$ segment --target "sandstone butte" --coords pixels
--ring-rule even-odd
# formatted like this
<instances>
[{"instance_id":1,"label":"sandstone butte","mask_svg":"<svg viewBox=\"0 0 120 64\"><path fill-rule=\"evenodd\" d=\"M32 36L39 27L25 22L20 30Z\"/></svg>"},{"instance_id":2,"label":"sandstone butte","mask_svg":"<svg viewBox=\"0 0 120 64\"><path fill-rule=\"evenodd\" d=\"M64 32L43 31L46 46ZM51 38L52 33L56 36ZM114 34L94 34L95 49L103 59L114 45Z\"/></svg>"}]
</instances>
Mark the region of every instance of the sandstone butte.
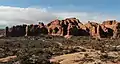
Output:
<instances>
[{"instance_id":1,"label":"sandstone butte","mask_svg":"<svg viewBox=\"0 0 120 64\"><path fill-rule=\"evenodd\" d=\"M5 32L5 34L8 38L9 36L12 37L27 36L37 36L41 34L51 35L56 36L64 36L66 38L70 38L72 36L89 36L97 38L118 38L120 33L119 34L120 30L120 22L119 22L115 20L110 20L104 21L100 24L101 23L92 22L88 21L88 23L84 24L79 21L79 19L75 18L67 18L63 20L59 20L57 19L52 21L46 25L43 24L45 23L39 22L39 24L35 25L34 24L28 25L19 25L13 26L9 28L10 27L6 27Z\"/></svg>"}]
</instances>

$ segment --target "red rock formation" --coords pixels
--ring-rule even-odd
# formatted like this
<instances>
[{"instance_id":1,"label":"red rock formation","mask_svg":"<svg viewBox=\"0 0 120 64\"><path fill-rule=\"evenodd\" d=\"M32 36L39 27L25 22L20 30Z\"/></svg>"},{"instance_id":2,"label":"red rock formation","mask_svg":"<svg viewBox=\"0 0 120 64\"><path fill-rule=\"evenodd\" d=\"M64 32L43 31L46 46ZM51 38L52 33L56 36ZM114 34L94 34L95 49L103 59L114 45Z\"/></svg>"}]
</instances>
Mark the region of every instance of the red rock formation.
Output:
<instances>
[{"instance_id":1,"label":"red rock formation","mask_svg":"<svg viewBox=\"0 0 120 64\"><path fill-rule=\"evenodd\" d=\"M18 37L21 36L36 36L40 34L48 34L47 29L44 25L43 23L39 23L38 25L32 25L34 24L28 25L18 25L11 27L13 28L6 27L6 36Z\"/></svg>"},{"instance_id":2,"label":"red rock formation","mask_svg":"<svg viewBox=\"0 0 120 64\"><path fill-rule=\"evenodd\" d=\"M99 37L97 38L104 37L112 37L110 36L114 37L114 38L119 36L120 32L120 23L114 20L109 21L105 21L101 24L94 22L87 21L89 22L85 24L83 24L77 19L75 18L67 18L63 20L57 20L59 19L54 20L46 25L43 25L45 24L39 22L39 24L35 25L31 24L33 25L20 25L14 26L11 28L6 27L6 36L25 36L23 35L28 36L36 36L41 34L45 34L61 36L66 36L64 37L68 38L72 36L86 36Z\"/></svg>"},{"instance_id":3,"label":"red rock formation","mask_svg":"<svg viewBox=\"0 0 120 64\"><path fill-rule=\"evenodd\" d=\"M11 27L13 28L6 27L6 36L14 36L12 37L24 36L26 32L25 29L26 25L18 25L16 26Z\"/></svg>"},{"instance_id":4,"label":"red rock formation","mask_svg":"<svg viewBox=\"0 0 120 64\"><path fill-rule=\"evenodd\" d=\"M36 36L42 34L48 34L48 31L44 24L39 22L39 24L38 25L34 25L32 24L27 26L26 29L26 35L24 36Z\"/></svg>"},{"instance_id":5,"label":"red rock formation","mask_svg":"<svg viewBox=\"0 0 120 64\"><path fill-rule=\"evenodd\" d=\"M89 22L85 24L86 28L87 28L90 35L91 36L100 36L99 33L98 28L99 30L99 24L98 23L87 21Z\"/></svg>"},{"instance_id":6,"label":"red rock formation","mask_svg":"<svg viewBox=\"0 0 120 64\"><path fill-rule=\"evenodd\" d=\"M47 25L48 33L50 35L60 35L58 36L62 35L62 26L60 24L60 20L55 20L53 21Z\"/></svg>"},{"instance_id":7,"label":"red rock formation","mask_svg":"<svg viewBox=\"0 0 120 64\"><path fill-rule=\"evenodd\" d=\"M48 23L47 27L48 27L48 32L50 35L53 35L53 33L54 33L54 35L61 35L61 36L64 36L64 35L75 35L75 36L80 36L80 35L88 35L87 28L78 19L75 18L66 18L65 20L54 20L54 21L52 21L52 22ZM55 30L55 33L54 33L54 30ZM56 29L56 30L55 29ZM53 31L53 32L52 32Z\"/></svg>"},{"instance_id":8,"label":"red rock formation","mask_svg":"<svg viewBox=\"0 0 120 64\"><path fill-rule=\"evenodd\" d=\"M120 23L115 20L111 20L107 21L104 21L102 24L106 27L114 31L112 32L111 30L111 34L113 34L113 38L118 37L118 34L120 34L119 31L120 33Z\"/></svg>"}]
</instances>

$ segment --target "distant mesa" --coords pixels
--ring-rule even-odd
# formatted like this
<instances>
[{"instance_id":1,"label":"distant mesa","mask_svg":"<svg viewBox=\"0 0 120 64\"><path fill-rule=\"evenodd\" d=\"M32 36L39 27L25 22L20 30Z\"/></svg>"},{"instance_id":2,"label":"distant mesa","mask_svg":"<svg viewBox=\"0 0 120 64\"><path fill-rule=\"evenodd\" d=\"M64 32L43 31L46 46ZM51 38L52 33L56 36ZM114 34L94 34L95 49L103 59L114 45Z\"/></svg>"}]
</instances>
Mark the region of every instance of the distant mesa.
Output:
<instances>
[{"instance_id":1,"label":"distant mesa","mask_svg":"<svg viewBox=\"0 0 120 64\"><path fill-rule=\"evenodd\" d=\"M27 25L19 25L13 26L9 28L10 27L6 27L6 36L8 37L12 37L27 36L38 36L42 34L57 36L63 36L67 38L70 38L70 36L89 36L97 38L106 38L108 37L115 38L119 37L120 27L120 22L119 22L115 20L111 20L103 21L103 23L99 24L101 23L99 23L88 21L88 23L84 24L79 21L79 19L75 18L67 18L63 20L56 19L52 21L46 25L43 24L45 23L39 22L38 24L34 25L35 24Z\"/></svg>"}]
</instances>

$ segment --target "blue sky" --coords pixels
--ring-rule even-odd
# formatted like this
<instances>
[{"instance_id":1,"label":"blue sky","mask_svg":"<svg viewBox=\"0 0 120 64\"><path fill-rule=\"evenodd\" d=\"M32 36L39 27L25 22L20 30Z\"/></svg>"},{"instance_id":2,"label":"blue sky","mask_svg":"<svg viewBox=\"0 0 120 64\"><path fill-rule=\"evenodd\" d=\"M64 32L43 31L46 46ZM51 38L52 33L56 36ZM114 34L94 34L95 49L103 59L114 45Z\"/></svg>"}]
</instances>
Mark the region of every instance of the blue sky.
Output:
<instances>
[{"instance_id":1,"label":"blue sky","mask_svg":"<svg viewBox=\"0 0 120 64\"><path fill-rule=\"evenodd\" d=\"M48 7L48 6L53 8L54 9L63 10L67 10L65 9L72 11L85 11L90 12L88 11L93 12L100 12L107 13L118 14L120 10L120 3L119 5L120 1L120 0L0 0L0 5L7 6L22 7L38 6L43 7Z\"/></svg>"},{"instance_id":2,"label":"blue sky","mask_svg":"<svg viewBox=\"0 0 120 64\"><path fill-rule=\"evenodd\" d=\"M47 23L59 17L63 18L70 17L75 17L79 18L82 22L87 22L85 21L91 20L91 21L93 20L97 22L103 22L101 21L106 20L113 19L120 20L119 17L120 19L120 11L119 13L120 9L120 0L0 0L0 25L4 26L5 25L11 25L27 23L36 23L39 21L37 20L42 21L45 23Z\"/></svg>"}]
</instances>

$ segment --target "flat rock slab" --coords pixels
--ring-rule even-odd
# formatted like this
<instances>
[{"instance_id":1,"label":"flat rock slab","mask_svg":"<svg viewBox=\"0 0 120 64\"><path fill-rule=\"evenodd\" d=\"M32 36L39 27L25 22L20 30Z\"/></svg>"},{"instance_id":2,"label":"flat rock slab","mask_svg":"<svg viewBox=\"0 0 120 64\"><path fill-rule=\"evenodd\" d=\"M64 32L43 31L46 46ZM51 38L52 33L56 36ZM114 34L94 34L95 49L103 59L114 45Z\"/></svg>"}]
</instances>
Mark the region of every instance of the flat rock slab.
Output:
<instances>
[{"instance_id":1,"label":"flat rock slab","mask_svg":"<svg viewBox=\"0 0 120 64\"><path fill-rule=\"evenodd\" d=\"M18 57L16 56L7 56L9 57L1 58L0 57L0 62L8 62Z\"/></svg>"},{"instance_id":2,"label":"flat rock slab","mask_svg":"<svg viewBox=\"0 0 120 64\"><path fill-rule=\"evenodd\" d=\"M110 61L104 62L102 62L99 58L101 53L98 51L94 52L81 52L69 54L62 55L60 56L52 57L50 60L50 62L54 63L65 64L96 64L94 63L98 64L96 63L100 64L98 63L103 64L120 64L120 62L118 62L114 63ZM112 52L111 52L107 54L110 55L110 57ZM87 57L86 55L87 53ZM113 53L114 53L114 52L113 51Z\"/></svg>"}]
</instances>

